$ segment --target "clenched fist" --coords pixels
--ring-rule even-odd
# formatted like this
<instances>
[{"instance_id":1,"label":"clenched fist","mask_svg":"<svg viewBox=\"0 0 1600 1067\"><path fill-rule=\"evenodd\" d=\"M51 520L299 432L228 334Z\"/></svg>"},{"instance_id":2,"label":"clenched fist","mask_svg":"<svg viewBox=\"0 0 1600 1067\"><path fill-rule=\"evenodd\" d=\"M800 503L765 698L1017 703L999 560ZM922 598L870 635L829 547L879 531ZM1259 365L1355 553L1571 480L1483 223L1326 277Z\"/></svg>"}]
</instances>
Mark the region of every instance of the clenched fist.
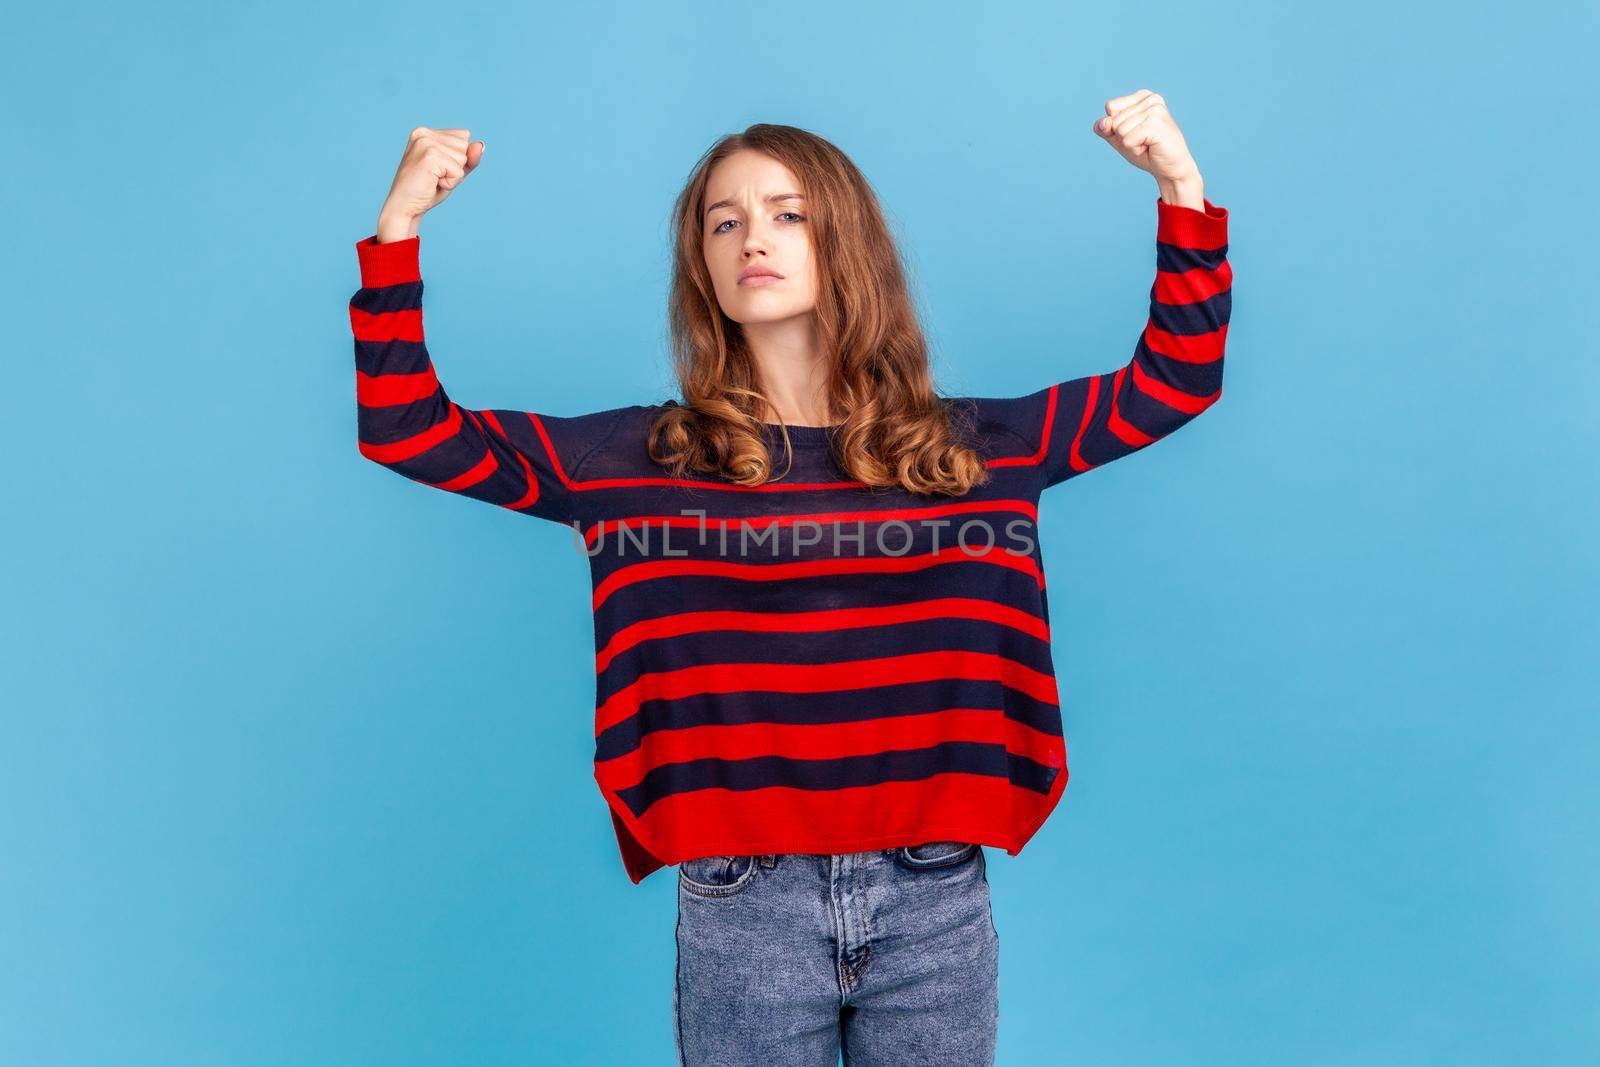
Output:
<instances>
[{"instance_id":1,"label":"clenched fist","mask_svg":"<svg viewBox=\"0 0 1600 1067\"><path fill-rule=\"evenodd\" d=\"M1163 184L1199 181L1199 171L1184 138L1159 94L1142 88L1136 93L1106 101L1106 116L1094 122L1094 130L1124 158L1135 166L1148 172Z\"/></svg>"},{"instance_id":2,"label":"clenched fist","mask_svg":"<svg viewBox=\"0 0 1600 1067\"><path fill-rule=\"evenodd\" d=\"M448 197L480 163L485 146L483 141L470 141L468 129L436 129L420 126L412 130L385 203L381 211L377 235L379 243L416 236L419 218Z\"/></svg>"}]
</instances>

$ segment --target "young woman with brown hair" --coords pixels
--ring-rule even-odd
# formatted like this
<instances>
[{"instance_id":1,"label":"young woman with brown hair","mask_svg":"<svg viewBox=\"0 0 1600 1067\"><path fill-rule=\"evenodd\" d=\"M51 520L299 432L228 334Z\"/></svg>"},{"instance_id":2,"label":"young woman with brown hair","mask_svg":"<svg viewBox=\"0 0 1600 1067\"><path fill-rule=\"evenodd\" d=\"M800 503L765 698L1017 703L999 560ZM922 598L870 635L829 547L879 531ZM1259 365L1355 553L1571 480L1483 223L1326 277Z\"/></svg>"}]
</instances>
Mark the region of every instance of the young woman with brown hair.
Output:
<instances>
[{"instance_id":1,"label":"young woman with brown hair","mask_svg":"<svg viewBox=\"0 0 1600 1067\"><path fill-rule=\"evenodd\" d=\"M363 285L352 299L360 452L408 478L572 527L590 562L596 637L595 772L630 879L676 864L679 878L674 1030L682 1063L818 1063L993 1062L998 1011L998 939L990 909L984 844L1017 855L1057 804L1068 777L1036 515L1041 491L1162 439L1219 399L1231 294L1226 211L1205 199L1199 171L1160 95L1144 90L1108 101L1094 132L1158 182L1157 269L1148 318L1130 361L1108 372L1061 380L1018 397L940 397L899 256L871 186L839 148L806 130L762 123L720 140L700 159L677 201L669 314L680 398L571 416L457 406L441 388L423 340L417 222L480 165L485 147L464 129L414 129L374 234L356 244ZM1013 241L994 251L1005 271L1050 270L1063 256Z\"/></svg>"}]
</instances>

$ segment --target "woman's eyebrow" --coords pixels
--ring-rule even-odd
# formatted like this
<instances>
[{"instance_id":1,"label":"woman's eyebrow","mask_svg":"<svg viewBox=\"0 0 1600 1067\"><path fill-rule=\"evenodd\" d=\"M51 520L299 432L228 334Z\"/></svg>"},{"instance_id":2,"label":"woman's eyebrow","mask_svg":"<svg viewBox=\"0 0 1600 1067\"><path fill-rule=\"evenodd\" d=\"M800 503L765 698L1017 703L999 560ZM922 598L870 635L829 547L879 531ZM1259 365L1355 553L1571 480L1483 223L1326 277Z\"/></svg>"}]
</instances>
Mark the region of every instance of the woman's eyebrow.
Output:
<instances>
[{"instance_id":1,"label":"woman's eyebrow","mask_svg":"<svg viewBox=\"0 0 1600 1067\"><path fill-rule=\"evenodd\" d=\"M790 200L805 200L804 195L796 192L770 194L763 199L768 203L775 203ZM720 208L737 206L735 201L731 198L713 203L706 208L705 214L709 216L712 212Z\"/></svg>"}]
</instances>

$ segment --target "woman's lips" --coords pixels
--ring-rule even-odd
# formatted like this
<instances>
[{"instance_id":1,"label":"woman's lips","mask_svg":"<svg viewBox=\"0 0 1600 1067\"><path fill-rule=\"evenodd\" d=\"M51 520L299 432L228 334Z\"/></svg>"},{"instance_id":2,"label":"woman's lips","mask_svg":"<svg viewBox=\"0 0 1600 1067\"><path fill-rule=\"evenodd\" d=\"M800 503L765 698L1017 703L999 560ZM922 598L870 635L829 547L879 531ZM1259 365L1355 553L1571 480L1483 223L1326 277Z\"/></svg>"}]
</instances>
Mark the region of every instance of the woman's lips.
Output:
<instances>
[{"instance_id":1,"label":"woman's lips","mask_svg":"<svg viewBox=\"0 0 1600 1067\"><path fill-rule=\"evenodd\" d=\"M769 274L758 274L741 280L739 284L743 286L755 287L775 283L783 279Z\"/></svg>"}]
</instances>

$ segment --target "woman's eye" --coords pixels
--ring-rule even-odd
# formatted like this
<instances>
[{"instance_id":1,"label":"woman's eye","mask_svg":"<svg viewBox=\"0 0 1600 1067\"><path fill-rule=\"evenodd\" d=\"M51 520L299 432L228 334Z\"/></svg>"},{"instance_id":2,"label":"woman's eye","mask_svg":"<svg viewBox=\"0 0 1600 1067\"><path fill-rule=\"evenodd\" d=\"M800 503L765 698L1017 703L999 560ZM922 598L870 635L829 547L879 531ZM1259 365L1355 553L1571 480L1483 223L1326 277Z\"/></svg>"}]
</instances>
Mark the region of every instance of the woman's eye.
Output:
<instances>
[{"instance_id":1,"label":"woman's eye","mask_svg":"<svg viewBox=\"0 0 1600 1067\"><path fill-rule=\"evenodd\" d=\"M717 225L712 232L717 233L725 232L723 228L729 224L737 220L727 219ZM798 221L803 221L805 217L798 213L790 211L781 213L779 217L788 216L792 216Z\"/></svg>"}]
</instances>

